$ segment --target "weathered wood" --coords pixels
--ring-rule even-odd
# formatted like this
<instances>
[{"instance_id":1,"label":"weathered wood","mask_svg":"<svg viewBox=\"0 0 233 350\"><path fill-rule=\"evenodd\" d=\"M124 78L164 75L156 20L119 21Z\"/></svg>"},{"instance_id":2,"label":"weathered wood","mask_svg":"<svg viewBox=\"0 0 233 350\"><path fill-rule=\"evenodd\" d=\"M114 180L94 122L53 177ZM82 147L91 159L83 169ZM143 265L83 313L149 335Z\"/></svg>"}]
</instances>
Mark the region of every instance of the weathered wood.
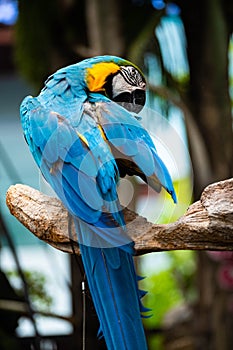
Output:
<instances>
[{"instance_id":1,"label":"weathered wood","mask_svg":"<svg viewBox=\"0 0 233 350\"><path fill-rule=\"evenodd\" d=\"M233 179L228 179L208 186L202 193L200 200L191 205L183 216L175 222L170 224L159 225L150 223L144 218L127 209L124 210L125 219L127 224L128 232L135 242L135 246L136 254L139 255L155 251L172 250L233 250ZM73 223L71 225L71 230L68 229L69 216L66 210L58 199L46 195L28 186L19 184L10 187L7 193L6 200L10 212L25 226L35 235L40 239L48 243L54 247L65 252L72 253L74 249L78 255L79 251Z\"/></svg>"}]
</instances>

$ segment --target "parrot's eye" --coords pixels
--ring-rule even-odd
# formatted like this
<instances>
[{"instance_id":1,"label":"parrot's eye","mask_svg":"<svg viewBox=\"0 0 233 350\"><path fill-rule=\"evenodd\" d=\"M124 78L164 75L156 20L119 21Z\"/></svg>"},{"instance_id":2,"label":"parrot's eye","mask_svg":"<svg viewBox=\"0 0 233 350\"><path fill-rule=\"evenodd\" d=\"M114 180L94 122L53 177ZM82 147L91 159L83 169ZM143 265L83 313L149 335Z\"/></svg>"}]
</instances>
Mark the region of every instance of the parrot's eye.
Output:
<instances>
[{"instance_id":1,"label":"parrot's eye","mask_svg":"<svg viewBox=\"0 0 233 350\"><path fill-rule=\"evenodd\" d=\"M131 73L133 75L135 75L137 72L135 68L133 67L132 66Z\"/></svg>"}]
</instances>

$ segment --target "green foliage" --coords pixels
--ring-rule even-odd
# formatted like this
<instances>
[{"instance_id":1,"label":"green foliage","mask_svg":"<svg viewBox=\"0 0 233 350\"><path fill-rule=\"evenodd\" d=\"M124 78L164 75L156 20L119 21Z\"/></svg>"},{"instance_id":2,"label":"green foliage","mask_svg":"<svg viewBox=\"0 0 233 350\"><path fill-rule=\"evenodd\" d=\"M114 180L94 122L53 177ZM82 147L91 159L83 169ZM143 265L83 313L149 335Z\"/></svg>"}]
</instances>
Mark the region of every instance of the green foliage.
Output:
<instances>
[{"instance_id":1,"label":"green foliage","mask_svg":"<svg viewBox=\"0 0 233 350\"><path fill-rule=\"evenodd\" d=\"M150 338L148 342L149 346L149 349L163 350L163 336L158 334L158 335L151 337Z\"/></svg>"},{"instance_id":2,"label":"green foliage","mask_svg":"<svg viewBox=\"0 0 233 350\"><path fill-rule=\"evenodd\" d=\"M164 315L173 307L184 300L182 293L176 280L173 273L172 269L167 269L169 270L162 271L156 274L150 276L146 278L143 282L143 289L150 291L145 297L143 301L146 306L152 309L152 316L144 321L147 328L152 328L157 327L161 325Z\"/></svg>"},{"instance_id":3,"label":"green foliage","mask_svg":"<svg viewBox=\"0 0 233 350\"><path fill-rule=\"evenodd\" d=\"M197 296L194 282L194 278L196 270L196 252L192 251L175 251L171 252L167 252L168 256L169 256L171 265L171 269L173 273L173 275L176 280L180 290L182 293L185 300L189 302L194 300Z\"/></svg>"},{"instance_id":4,"label":"green foliage","mask_svg":"<svg viewBox=\"0 0 233 350\"><path fill-rule=\"evenodd\" d=\"M163 193L166 200L165 200L164 204L164 208L161 214L157 223L164 224L176 221L182 215L183 215L186 210L190 204L190 202L192 198L192 180L190 177L186 177L178 180L174 181L174 186L177 196L178 203L174 207L174 203L171 200L169 194L164 191Z\"/></svg>"},{"instance_id":5,"label":"green foliage","mask_svg":"<svg viewBox=\"0 0 233 350\"><path fill-rule=\"evenodd\" d=\"M75 47L84 44L86 37L86 28L83 22L84 14L84 1L72 2L60 2L57 0L32 0L34 1L21 0L19 3L19 17L16 25L15 48L15 58L17 66L22 75L38 89L42 88L42 83L49 75L62 66L76 62L80 59L75 51Z\"/></svg>"},{"instance_id":6,"label":"green foliage","mask_svg":"<svg viewBox=\"0 0 233 350\"><path fill-rule=\"evenodd\" d=\"M50 0L49 5L47 1L43 0L37 1L32 1L22 0L19 4L20 15L16 27L16 53L15 51L16 61L21 72L29 81L34 82L37 87L49 71L49 57L51 53L52 45L51 41L52 33L53 19L55 15L54 10L54 0Z\"/></svg>"},{"instance_id":7,"label":"green foliage","mask_svg":"<svg viewBox=\"0 0 233 350\"><path fill-rule=\"evenodd\" d=\"M196 266L195 261L195 252L191 251L176 251L172 252L167 252L161 253L166 259L165 268L159 270L157 258L159 260L158 253L153 253L150 258L151 265L153 264L153 254L154 256L154 268L155 272L151 272L145 279L140 282L140 288L149 291L143 300L143 304L148 308L152 309L150 318L144 319L144 324L147 330L148 329L154 330L162 328L163 321L166 314L169 311L180 304L191 302L196 298L196 290L194 280ZM159 334L154 336L150 336L148 341L151 349L162 350L163 348L163 334ZM141 265L141 274L144 275L148 272L148 266L143 266L143 262ZM153 271L151 267L150 271Z\"/></svg>"},{"instance_id":8,"label":"green foliage","mask_svg":"<svg viewBox=\"0 0 233 350\"><path fill-rule=\"evenodd\" d=\"M24 271L24 275L27 283L28 284L29 294L31 300L35 308L37 308L41 310L44 309L48 311L49 308L52 304L52 298L48 293L46 290L46 277L42 274L40 272L34 271ZM16 290L19 295L23 297L23 290L21 286L20 287L20 282L18 273L15 271L9 271L11 272L7 272L7 275L15 287L16 285Z\"/></svg>"}]
</instances>

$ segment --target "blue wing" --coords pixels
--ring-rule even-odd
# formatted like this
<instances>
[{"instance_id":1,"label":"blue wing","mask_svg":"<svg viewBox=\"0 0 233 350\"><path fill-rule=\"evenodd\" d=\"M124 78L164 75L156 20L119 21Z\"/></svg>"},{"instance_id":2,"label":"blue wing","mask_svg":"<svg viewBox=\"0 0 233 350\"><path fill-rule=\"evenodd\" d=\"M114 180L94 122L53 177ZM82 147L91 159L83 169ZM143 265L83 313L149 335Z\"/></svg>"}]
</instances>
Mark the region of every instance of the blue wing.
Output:
<instances>
[{"instance_id":1,"label":"blue wing","mask_svg":"<svg viewBox=\"0 0 233 350\"><path fill-rule=\"evenodd\" d=\"M45 178L53 188L69 211L84 222L92 225L92 229L96 232L98 237L104 240L111 245L117 246L126 244L132 241L125 235L123 216L117 194L117 183L119 175L117 166L107 142L103 138L102 131L94 119L83 110L78 127L73 126L72 119L68 119L42 105L38 98L27 97L23 102L21 106L21 117L26 139L32 153ZM85 237L86 244L89 238ZM91 246L96 246L93 242ZM104 245L102 241L101 246Z\"/></svg>"},{"instance_id":2,"label":"blue wing","mask_svg":"<svg viewBox=\"0 0 233 350\"><path fill-rule=\"evenodd\" d=\"M58 113L59 100L54 103L56 110L52 110L51 104L43 103L43 94L38 98L26 97L21 106L21 117L26 139L33 155L45 178L50 184L71 213L85 222L94 226L98 232L98 236L102 236L115 245L126 244L124 230L124 221L117 194L117 185L119 172L131 175L136 174L141 176L151 186L158 191L163 187L169 192L176 203L176 198L171 179L167 169L158 155L154 145L149 135L132 114L128 112L122 107L98 94L94 95L96 100L94 104L87 102L81 104L77 103L76 112L67 118Z\"/></svg>"},{"instance_id":3,"label":"blue wing","mask_svg":"<svg viewBox=\"0 0 233 350\"><path fill-rule=\"evenodd\" d=\"M99 119L106 136L109 141L119 169L123 173L131 175L135 174L138 175L148 183L154 189L159 192L163 186L172 197L175 204L177 200L170 175L165 165L159 156L152 140L148 133L140 124L136 117L120 106L110 101L106 101L100 105ZM92 98L96 100L96 93Z\"/></svg>"}]
</instances>

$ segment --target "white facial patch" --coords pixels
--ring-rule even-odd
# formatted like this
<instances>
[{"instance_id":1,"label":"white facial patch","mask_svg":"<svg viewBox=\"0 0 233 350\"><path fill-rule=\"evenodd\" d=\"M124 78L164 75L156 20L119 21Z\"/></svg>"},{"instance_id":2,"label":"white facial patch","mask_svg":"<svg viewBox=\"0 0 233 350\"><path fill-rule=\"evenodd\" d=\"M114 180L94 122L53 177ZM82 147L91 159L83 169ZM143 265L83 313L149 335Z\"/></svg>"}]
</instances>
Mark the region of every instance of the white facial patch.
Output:
<instances>
[{"instance_id":1,"label":"white facial patch","mask_svg":"<svg viewBox=\"0 0 233 350\"><path fill-rule=\"evenodd\" d=\"M123 92L128 92L130 93L134 91L137 87L132 85L128 83L120 73L118 73L113 77L112 84L113 89L112 93L112 97L114 98Z\"/></svg>"}]
</instances>

